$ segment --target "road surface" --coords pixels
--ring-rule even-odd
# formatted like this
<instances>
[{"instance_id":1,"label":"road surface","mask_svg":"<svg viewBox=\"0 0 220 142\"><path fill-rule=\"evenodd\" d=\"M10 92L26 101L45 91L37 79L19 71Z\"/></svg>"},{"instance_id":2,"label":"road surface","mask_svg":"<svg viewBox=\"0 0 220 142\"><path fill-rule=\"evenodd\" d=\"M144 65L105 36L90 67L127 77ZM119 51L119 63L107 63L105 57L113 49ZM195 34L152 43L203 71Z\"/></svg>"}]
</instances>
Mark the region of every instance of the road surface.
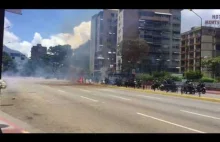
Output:
<instances>
[{"instance_id":1,"label":"road surface","mask_svg":"<svg viewBox=\"0 0 220 142\"><path fill-rule=\"evenodd\" d=\"M17 79L5 78L9 86L2 94L0 110L42 132L63 133L67 132L74 133L220 133L220 103L216 103L177 97L165 96L157 94L148 94L130 90L124 90L113 88L94 86L65 85L65 81L64 81L24 78L26 79L15 78ZM28 132L36 132L29 128ZM48 82L54 83L50 85Z\"/></svg>"}]
</instances>

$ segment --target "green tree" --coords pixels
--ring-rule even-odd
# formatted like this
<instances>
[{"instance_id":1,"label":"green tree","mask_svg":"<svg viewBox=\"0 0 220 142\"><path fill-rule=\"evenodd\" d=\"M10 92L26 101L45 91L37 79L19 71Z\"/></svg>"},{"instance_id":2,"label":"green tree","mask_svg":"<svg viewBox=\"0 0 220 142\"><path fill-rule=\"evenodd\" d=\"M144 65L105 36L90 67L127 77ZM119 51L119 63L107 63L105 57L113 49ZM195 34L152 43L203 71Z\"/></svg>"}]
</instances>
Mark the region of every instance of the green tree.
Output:
<instances>
[{"instance_id":1,"label":"green tree","mask_svg":"<svg viewBox=\"0 0 220 142\"><path fill-rule=\"evenodd\" d=\"M124 39L120 44L117 50L119 51L117 51L122 57L122 70L128 72L130 72L132 68L142 67L140 66L144 63L143 62L147 60L147 54L148 56L150 46L149 46L145 40L141 39Z\"/></svg>"},{"instance_id":2,"label":"green tree","mask_svg":"<svg viewBox=\"0 0 220 142\"><path fill-rule=\"evenodd\" d=\"M215 76L220 76L220 57L214 57L216 58L211 58L203 59L202 62L202 66L206 68L211 71L212 77L213 78L215 78Z\"/></svg>"},{"instance_id":3,"label":"green tree","mask_svg":"<svg viewBox=\"0 0 220 142\"><path fill-rule=\"evenodd\" d=\"M72 50L70 45L56 45L58 46L51 47L49 48L48 53L50 55L46 55L49 57L45 57L44 61L47 62L49 62L50 67L51 65L52 71L55 74L60 74L62 73L63 75L68 72L71 62L71 58L73 53L73 50Z\"/></svg>"},{"instance_id":4,"label":"green tree","mask_svg":"<svg viewBox=\"0 0 220 142\"><path fill-rule=\"evenodd\" d=\"M2 70L3 72L10 71L14 73L17 72L16 64L13 60L8 54L9 53L3 52L2 61L2 66L3 66Z\"/></svg>"},{"instance_id":5,"label":"green tree","mask_svg":"<svg viewBox=\"0 0 220 142\"><path fill-rule=\"evenodd\" d=\"M138 74L137 73L136 78L141 80L144 81L153 81L154 79L154 77L148 74Z\"/></svg>"}]
</instances>

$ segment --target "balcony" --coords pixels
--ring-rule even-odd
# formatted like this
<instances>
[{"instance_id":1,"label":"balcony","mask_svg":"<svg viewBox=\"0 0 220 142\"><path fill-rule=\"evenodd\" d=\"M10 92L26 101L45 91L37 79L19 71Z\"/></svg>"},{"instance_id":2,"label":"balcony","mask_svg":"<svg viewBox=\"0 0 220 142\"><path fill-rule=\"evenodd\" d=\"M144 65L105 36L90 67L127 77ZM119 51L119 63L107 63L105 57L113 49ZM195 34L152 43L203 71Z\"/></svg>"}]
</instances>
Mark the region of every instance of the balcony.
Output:
<instances>
[{"instance_id":1,"label":"balcony","mask_svg":"<svg viewBox=\"0 0 220 142\"><path fill-rule=\"evenodd\" d=\"M171 27L169 26L161 26L161 30L166 31L170 31L171 29Z\"/></svg>"},{"instance_id":2,"label":"balcony","mask_svg":"<svg viewBox=\"0 0 220 142\"><path fill-rule=\"evenodd\" d=\"M173 54L175 54L179 55L181 53L179 52L175 52L174 50Z\"/></svg>"},{"instance_id":3,"label":"balcony","mask_svg":"<svg viewBox=\"0 0 220 142\"><path fill-rule=\"evenodd\" d=\"M161 34L162 37L170 38L170 34Z\"/></svg>"},{"instance_id":4,"label":"balcony","mask_svg":"<svg viewBox=\"0 0 220 142\"><path fill-rule=\"evenodd\" d=\"M162 30L161 26L156 26L155 25L154 30Z\"/></svg>"},{"instance_id":5,"label":"balcony","mask_svg":"<svg viewBox=\"0 0 220 142\"><path fill-rule=\"evenodd\" d=\"M196 42L195 45L200 45L200 41L198 42Z\"/></svg>"},{"instance_id":6,"label":"balcony","mask_svg":"<svg viewBox=\"0 0 220 142\"><path fill-rule=\"evenodd\" d=\"M189 59L190 60L194 59L194 56L189 56L188 60Z\"/></svg>"},{"instance_id":7,"label":"balcony","mask_svg":"<svg viewBox=\"0 0 220 142\"><path fill-rule=\"evenodd\" d=\"M176 42L178 41L173 41L173 46L179 46L180 45L180 41Z\"/></svg>"},{"instance_id":8,"label":"balcony","mask_svg":"<svg viewBox=\"0 0 220 142\"><path fill-rule=\"evenodd\" d=\"M153 39L151 38L143 38L149 43L153 43Z\"/></svg>"},{"instance_id":9,"label":"balcony","mask_svg":"<svg viewBox=\"0 0 220 142\"><path fill-rule=\"evenodd\" d=\"M176 48L172 48L172 51L175 52L181 52L181 50ZM184 49L183 51L185 51Z\"/></svg>"},{"instance_id":10,"label":"balcony","mask_svg":"<svg viewBox=\"0 0 220 142\"><path fill-rule=\"evenodd\" d=\"M151 36L155 33L150 32L146 32L142 34L145 35Z\"/></svg>"},{"instance_id":11,"label":"balcony","mask_svg":"<svg viewBox=\"0 0 220 142\"><path fill-rule=\"evenodd\" d=\"M173 27L172 31L173 30L174 31L178 31L179 32L180 31L180 27Z\"/></svg>"},{"instance_id":12,"label":"balcony","mask_svg":"<svg viewBox=\"0 0 220 142\"><path fill-rule=\"evenodd\" d=\"M193 46L194 44L194 42L190 42L189 45L189 46Z\"/></svg>"},{"instance_id":13,"label":"balcony","mask_svg":"<svg viewBox=\"0 0 220 142\"><path fill-rule=\"evenodd\" d=\"M176 34L174 34L173 37L173 39L180 39L180 35Z\"/></svg>"},{"instance_id":14,"label":"balcony","mask_svg":"<svg viewBox=\"0 0 220 142\"><path fill-rule=\"evenodd\" d=\"M152 26L148 26L140 27L139 25L139 30L151 30L155 28Z\"/></svg>"},{"instance_id":15,"label":"balcony","mask_svg":"<svg viewBox=\"0 0 220 142\"><path fill-rule=\"evenodd\" d=\"M176 22L177 24L181 23L181 21L176 19L174 19L171 21L175 24Z\"/></svg>"},{"instance_id":16,"label":"balcony","mask_svg":"<svg viewBox=\"0 0 220 142\"><path fill-rule=\"evenodd\" d=\"M160 34L154 34L151 36L156 37L162 37L162 35Z\"/></svg>"},{"instance_id":17,"label":"balcony","mask_svg":"<svg viewBox=\"0 0 220 142\"><path fill-rule=\"evenodd\" d=\"M191 35L189 38L190 40L195 38L195 36Z\"/></svg>"},{"instance_id":18,"label":"balcony","mask_svg":"<svg viewBox=\"0 0 220 142\"><path fill-rule=\"evenodd\" d=\"M154 39L153 44L157 45L161 45L161 41L159 40L160 41L155 41Z\"/></svg>"},{"instance_id":19,"label":"balcony","mask_svg":"<svg viewBox=\"0 0 220 142\"><path fill-rule=\"evenodd\" d=\"M163 40L160 42L164 45L169 45L170 43L170 41L168 40Z\"/></svg>"}]
</instances>

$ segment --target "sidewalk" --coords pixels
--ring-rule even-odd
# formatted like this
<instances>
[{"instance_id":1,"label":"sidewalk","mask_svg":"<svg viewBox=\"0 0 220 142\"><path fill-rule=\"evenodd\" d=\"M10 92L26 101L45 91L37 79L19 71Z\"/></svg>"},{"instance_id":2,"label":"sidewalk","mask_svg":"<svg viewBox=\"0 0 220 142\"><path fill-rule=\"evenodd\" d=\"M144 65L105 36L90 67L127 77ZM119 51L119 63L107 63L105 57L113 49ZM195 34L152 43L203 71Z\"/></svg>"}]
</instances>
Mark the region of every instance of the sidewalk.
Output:
<instances>
[{"instance_id":1,"label":"sidewalk","mask_svg":"<svg viewBox=\"0 0 220 142\"><path fill-rule=\"evenodd\" d=\"M208 90L207 89L206 93L217 95L220 95L220 91Z\"/></svg>"},{"instance_id":2,"label":"sidewalk","mask_svg":"<svg viewBox=\"0 0 220 142\"><path fill-rule=\"evenodd\" d=\"M2 116L2 112L0 112L0 126L2 133L28 133L28 132L17 126L15 124L8 120L4 117Z\"/></svg>"},{"instance_id":3,"label":"sidewalk","mask_svg":"<svg viewBox=\"0 0 220 142\"><path fill-rule=\"evenodd\" d=\"M30 133L30 131L34 133L38 133L42 131L36 130L38 129L33 128L24 122L22 122L22 121L15 118L7 114L0 110L0 125L3 134L4 133Z\"/></svg>"}]
</instances>

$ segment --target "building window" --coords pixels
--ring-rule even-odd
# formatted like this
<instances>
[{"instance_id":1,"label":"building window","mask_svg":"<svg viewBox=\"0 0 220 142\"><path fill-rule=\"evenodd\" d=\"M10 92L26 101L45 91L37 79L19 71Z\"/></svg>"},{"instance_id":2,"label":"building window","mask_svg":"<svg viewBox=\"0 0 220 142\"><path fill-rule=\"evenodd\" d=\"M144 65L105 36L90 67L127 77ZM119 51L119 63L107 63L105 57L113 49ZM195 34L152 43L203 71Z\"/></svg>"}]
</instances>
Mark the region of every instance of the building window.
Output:
<instances>
[{"instance_id":1,"label":"building window","mask_svg":"<svg viewBox=\"0 0 220 142\"><path fill-rule=\"evenodd\" d=\"M180 34L180 31L173 31L173 34Z\"/></svg>"},{"instance_id":2,"label":"building window","mask_svg":"<svg viewBox=\"0 0 220 142\"><path fill-rule=\"evenodd\" d=\"M219 51L220 51L220 45L216 45L216 50Z\"/></svg>"},{"instance_id":3,"label":"building window","mask_svg":"<svg viewBox=\"0 0 220 142\"><path fill-rule=\"evenodd\" d=\"M114 13L111 13L111 16L114 17Z\"/></svg>"},{"instance_id":4,"label":"building window","mask_svg":"<svg viewBox=\"0 0 220 142\"><path fill-rule=\"evenodd\" d=\"M150 17L154 16L154 12L148 11L140 11L139 14L141 16L150 16Z\"/></svg>"},{"instance_id":5,"label":"building window","mask_svg":"<svg viewBox=\"0 0 220 142\"><path fill-rule=\"evenodd\" d=\"M180 21L180 17L178 16L173 16L173 19L176 20Z\"/></svg>"},{"instance_id":6,"label":"building window","mask_svg":"<svg viewBox=\"0 0 220 142\"><path fill-rule=\"evenodd\" d=\"M100 38L100 45L104 44L103 43L103 40L101 36Z\"/></svg>"}]
</instances>

